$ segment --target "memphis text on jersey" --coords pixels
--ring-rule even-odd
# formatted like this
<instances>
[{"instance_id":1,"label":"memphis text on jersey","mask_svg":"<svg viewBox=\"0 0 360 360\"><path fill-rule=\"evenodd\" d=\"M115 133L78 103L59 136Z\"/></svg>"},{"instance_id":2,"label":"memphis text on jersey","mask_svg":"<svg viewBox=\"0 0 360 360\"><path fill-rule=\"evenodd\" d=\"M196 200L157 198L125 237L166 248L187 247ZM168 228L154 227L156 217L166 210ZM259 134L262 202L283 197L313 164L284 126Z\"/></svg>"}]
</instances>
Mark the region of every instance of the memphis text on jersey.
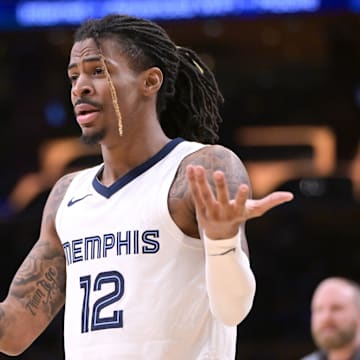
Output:
<instances>
[{"instance_id":1,"label":"memphis text on jersey","mask_svg":"<svg viewBox=\"0 0 360 360\"><path fill-rule=\"evenodd\" d=\"M160 244L158 240L159 236L159 230L148 230L141 232L138 230L129 230L124 232L107 233L100 236L98 235L90 236L70 241L63 243L63 246L67 263L69 265L79 262L103 258L114 255L118 256L136 254L153 254L158 252L160 248Z\"/></svg>"}]
</instances>

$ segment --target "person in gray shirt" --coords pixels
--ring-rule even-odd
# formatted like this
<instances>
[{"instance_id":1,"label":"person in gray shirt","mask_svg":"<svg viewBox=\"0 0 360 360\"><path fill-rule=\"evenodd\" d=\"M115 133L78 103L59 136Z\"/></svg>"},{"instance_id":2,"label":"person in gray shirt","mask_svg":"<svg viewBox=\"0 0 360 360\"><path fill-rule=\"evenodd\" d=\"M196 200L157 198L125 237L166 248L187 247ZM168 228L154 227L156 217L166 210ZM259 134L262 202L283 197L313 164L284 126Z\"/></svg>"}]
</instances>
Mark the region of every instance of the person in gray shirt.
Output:
<instances>
[{"instance_id":1,"label":"person in gray shirt","mask_svg":"<svg viewBox=\"0 0 360 360\"><path fill-rule=\"evenodd\" d=\"M313 340L318 350L300 359L301 360L360 360L360 285L349 279L338 277L330 277L321 281L316 288L313 295L311 303L311 332Z\"/></svg>"}]
</instances>

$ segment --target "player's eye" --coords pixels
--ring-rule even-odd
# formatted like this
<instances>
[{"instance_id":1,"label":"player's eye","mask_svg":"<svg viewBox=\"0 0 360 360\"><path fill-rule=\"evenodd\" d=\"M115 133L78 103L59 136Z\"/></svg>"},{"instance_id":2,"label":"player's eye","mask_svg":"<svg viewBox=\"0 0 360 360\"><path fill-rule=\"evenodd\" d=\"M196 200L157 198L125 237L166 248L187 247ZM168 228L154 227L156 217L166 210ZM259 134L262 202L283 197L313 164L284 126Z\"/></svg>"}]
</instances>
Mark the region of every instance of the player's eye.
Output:
<instances>
[{"instance_id":1,"label":"player's eye","mask_svg":"<svg viewBox=\"0 0 360 360\"><path fill-rule=\"evenodd\" d=\"M94 71L95 76L96 75L99 75L104 73L104 68L102 67L96 67Z\"/></svg>"},{"instance_id":2,"label":"player's eye","mask_svg":"<svg viewBox=\"0 0 360 360\"><path fill-rule=\"evenodd\" d=\"M68 77L69 80L72 85L76 80L77 80L78 76L77 74L69 74Z\"/></svg>"}]
</instances>

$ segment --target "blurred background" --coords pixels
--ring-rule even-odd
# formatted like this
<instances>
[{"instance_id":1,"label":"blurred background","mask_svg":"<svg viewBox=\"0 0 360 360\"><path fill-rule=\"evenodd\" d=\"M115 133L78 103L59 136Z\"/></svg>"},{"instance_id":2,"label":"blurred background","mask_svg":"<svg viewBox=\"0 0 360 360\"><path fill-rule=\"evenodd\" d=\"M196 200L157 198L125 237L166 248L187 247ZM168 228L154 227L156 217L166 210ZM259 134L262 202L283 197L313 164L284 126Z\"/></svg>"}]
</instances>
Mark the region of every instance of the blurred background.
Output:
<instances>
[{"instance_id":1,"label":"blurred background","mask_svg":"<svg viewBox=\"0 0 360 360\"><path fill-rule=\"evenodd\" d=\"M86 17L98 17L114 11L137 15L155 20L163 26L177 44L194 48L213 70L225 98L220 142L237 153L248 169L255 198L277 189L294 191L295 197L293 202L272 210L265 216L248 223L247 231L253 269L257 278L258 288L253 310L238 328L238 360L295 360L314 349L309 330L310 302L313 289L325 276L342 275L360 282L360 228L357 223L360 215L360 0L206 0L58 1L40 1L0 1L0 102L1 124L0 161L2 169L0 177L0 236L2 247L0 254L1 270L0 298L5 298L12 277L37 238L42 208L51 186L63 173L101 162L99 149L85 147L78 142L80 131L75 122L70 102L66 68L74 30ZM63 359L61 313L30 349L15 359Z\"/></svg>"}]
</instances>

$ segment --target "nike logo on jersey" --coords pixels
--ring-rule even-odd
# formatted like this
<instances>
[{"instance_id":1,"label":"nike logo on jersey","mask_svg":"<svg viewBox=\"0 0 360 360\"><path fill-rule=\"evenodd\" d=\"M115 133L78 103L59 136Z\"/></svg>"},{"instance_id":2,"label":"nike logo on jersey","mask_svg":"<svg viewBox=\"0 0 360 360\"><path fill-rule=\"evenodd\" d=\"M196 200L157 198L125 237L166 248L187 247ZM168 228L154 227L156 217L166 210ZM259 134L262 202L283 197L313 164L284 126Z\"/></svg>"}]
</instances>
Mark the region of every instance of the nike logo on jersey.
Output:
<instances>
[{"instance_id":1,"label":"nike logo on jersey","mask_svg":"<svg viewBox=\"0 0 360 360\"><path fill-rule=\"evenodd\" d=\"M84 200L86 197L91 196L94 194L88 194L80 198L74 199L74 197L68 202L67 206L69 207L80 201Z\"/></svg>"}]
</instances>

